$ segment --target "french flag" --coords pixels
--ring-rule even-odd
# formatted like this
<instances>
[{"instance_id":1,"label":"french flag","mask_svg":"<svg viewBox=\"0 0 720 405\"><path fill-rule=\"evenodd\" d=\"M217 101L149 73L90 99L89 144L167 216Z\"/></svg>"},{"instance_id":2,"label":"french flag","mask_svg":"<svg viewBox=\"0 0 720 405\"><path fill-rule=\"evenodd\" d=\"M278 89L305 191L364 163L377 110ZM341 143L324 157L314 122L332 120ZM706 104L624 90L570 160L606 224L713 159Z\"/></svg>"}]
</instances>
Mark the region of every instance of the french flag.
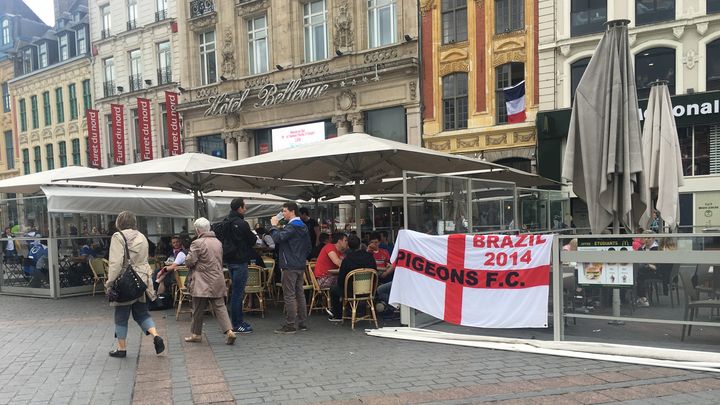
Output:
<instances>
[{"instance_id":1,"label":"french flag","mask_svg":"<svg viewBox=\"0 0 720 405\"><path fill-rule=\"evenodd\" d=\"M525 104L525 80L514 86L503 89L507 113L507 123L517 123L526 121Z\"/></svg>"}]
</instances>

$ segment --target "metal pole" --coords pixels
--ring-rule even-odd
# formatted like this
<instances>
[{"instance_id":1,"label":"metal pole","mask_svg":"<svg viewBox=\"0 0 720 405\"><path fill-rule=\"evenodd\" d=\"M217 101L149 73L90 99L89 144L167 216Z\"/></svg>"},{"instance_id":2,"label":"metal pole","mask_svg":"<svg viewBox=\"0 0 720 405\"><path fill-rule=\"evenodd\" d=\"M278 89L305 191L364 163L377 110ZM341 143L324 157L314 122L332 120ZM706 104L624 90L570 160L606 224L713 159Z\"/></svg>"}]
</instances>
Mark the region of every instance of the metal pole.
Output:
<instances>
[{"instance_id":1,"label":"metal pole","mask_svg":"<svg viewBox=\"0 0 720 405\"><path fill-rule=\"evenodd\" d=\"M54 298L60 298L60 283L58 257L59 253L57 247L56 239L57 237L52 226L50 213L48 210L48 223L49 227L48 232L49 236L48 241L48 260L49 272L50 296Z\"/></svg>"},{"instance_id":2,"label":"metal pole","mask_svg":"<svg viewBox=\"0 0 720 405\"><path fill-rule=\"evenodd\" d=\"M361 237L361 233L360 212L360 184L359 180L356 180L355 183L354 193L355 197L355 220L357 235L359 237Z\"/></svg>"},{"instance_id":3,"label":"metal pole","mask_svg":"<svg viewBox=\"0 0 720 405\"><path fill-rule=\"evenodd\" d=\"M468 233L473 233L473 227L472 196L472 179L468 177L468 189L466 195L467 199L466 204L467 204L466 211L467 230ZM501 211L502 213L502 206Z\"/></svg>"},{"instance_id":4,"label":"metal pole","mask_svg":"<svg viewBox=\"0 0 720 405\"><path fill-rule=\"evenodd\" d=\"M560 264L560 252L559 235L553 235L552 252L552 276L553 281L552 285L553 319L553 335L554 341L560 341L564 340L563 287L563 279L562 268Z\"/></svg>"}]
</instances>

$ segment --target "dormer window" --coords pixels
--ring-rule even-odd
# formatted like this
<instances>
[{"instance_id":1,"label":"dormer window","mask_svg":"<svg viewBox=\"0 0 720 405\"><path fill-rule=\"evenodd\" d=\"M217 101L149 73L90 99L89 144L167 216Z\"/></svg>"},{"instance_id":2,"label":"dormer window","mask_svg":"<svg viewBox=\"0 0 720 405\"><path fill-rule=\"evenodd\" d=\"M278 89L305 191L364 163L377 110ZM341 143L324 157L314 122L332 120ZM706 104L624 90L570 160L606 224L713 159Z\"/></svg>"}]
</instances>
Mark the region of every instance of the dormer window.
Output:
<instances>
[{"instance_id":1,"label":"dormer window","mask_svg":"<svg viewBox=\"0 0 720 405\"><path fill-rule=\"evenodd\" d=\"M31 73L35 65L34 61L34 57L32 48L27 48L23 49L21 56L22 75L23 74Z\"/></svg>"},{"instance_id":2,"label":"dormer window","mask_svg":"<svg viewBox=\"0 0 720 405\"><path fill-rule=\"evenodd\" d=\"M77 54L80 55L86 54L88 52L86 36L86 29L83 25L77 32Z\"/></svg>"},{"instance_id":3,"label":"dormer window","mask_svg":"<svg viewBox=\"0 0 720 405\"><path fill-rule=\"evenodd\" d=\"M69 52L68 35L64 34L59 37L59 55L60 61L62 61L67 60L70 56Z\"/></svg>"},{"instance_id":4,"label":"dormer window","mask_svg":"<svg viewBox=\"0 0 720 405\"><path fill-rule=\"evenodd\" d=\"M48 66L49 62L48 55L48 47L46 42L42 42L38 47L39 59L39 68L43 68Z\"/></svg>"},{"instance_id":5,"label":"dormer window","mask_svg":"<svg viewBox=\"0 0 720 405\"><path fill-rule=\"evenodd\" d=\"M10 43L10 23L8 19L2 21L2 36L1 40L3 45L6 45Z\"/></svg>"}]
</instances>

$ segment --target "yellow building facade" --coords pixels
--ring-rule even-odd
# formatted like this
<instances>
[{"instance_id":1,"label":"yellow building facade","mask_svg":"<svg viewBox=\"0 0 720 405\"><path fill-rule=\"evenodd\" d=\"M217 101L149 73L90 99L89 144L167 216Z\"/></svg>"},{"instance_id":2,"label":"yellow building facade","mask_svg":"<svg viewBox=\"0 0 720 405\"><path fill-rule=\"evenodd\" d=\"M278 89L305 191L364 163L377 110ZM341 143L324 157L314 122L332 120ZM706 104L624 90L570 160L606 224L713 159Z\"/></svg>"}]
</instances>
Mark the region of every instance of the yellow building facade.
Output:
<instances>
[{"instance_id":1,"label":"yellow building facade","mask_svg":"<svg viewBox=\"0 0 720 405\"><path fill-rule=\"evenodd\" d=\"M18 155L15 137L16 131L14 127L13 114L13 105L12 98L9 92L9 82L14 76L14 67L11 59L0 60L0 84L2 87L2 93L3 99L0 104L2 108L0 111L0 144L2 148L0 151L0 180L18 175L18 168L16 164L16 159Z\"/></svg>"},{"instance_id":2,"label":"yellow building facade","mask_svg":"<svg viewBox=\"0 0 720 405\"><path fill-rule=\"evenodd\" d=\"M534 165L536 142L535 118L538 110L538 61L537 57L538 13L536 2L531 0L469 0L465 2L442 0L421 0L421 41L423 109L423 141L425 146L432 149L471 156L530 170ZM525 119L514 123L507 123L503 89L516 85L525 80Z\"/></svg>"}]
</instances>

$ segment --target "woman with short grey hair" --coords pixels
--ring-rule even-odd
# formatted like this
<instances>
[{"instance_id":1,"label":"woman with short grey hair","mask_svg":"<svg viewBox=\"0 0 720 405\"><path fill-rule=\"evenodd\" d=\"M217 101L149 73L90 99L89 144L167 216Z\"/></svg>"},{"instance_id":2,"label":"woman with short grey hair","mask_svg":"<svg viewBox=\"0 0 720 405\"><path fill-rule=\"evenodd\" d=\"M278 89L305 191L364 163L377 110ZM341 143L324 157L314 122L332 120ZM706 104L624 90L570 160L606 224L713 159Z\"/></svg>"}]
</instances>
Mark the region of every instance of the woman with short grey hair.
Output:
<instances>
[{"instance_id":1,"label":"woman with short grey hair","mask_svg":"<svg viewBox=\"0 0 720 405\"><path fill-rule=\"evenodd\" d=\"M147 298L155 300L155 293L151 279L152 270L148 263L148 242L145 236L137 230L137 222L135 214L129 211L123 211L118 216L115 222L118 231L112 235L109 252L108 279L104 287L109 288L112 284L122 273L128 265L132 265L137 274L148 286L145 294L137 299L125 302L111 302L110 305L115 307L115 336L117 340L117 348L109 353L110 357L126 358L126 340L128 332L128 322L131 312L134 319L146 334L152 335L156 353L160 354L166 349L163 340L159 335L152 319L148 311ZM126 243L130 258L126 259L125 249Z\"/></svg>"},{"instance_id":2,"label":"woman with short grey hair","mask_svg":"<svg viewBox=\"0 0 720 405\"><path fill-rule=\"evenodd\" d=\"M191 336L185 338L185 342L201 342L202 338L203 315L207 306L211 305L221 329L226 336L226 344L233 345L236 339L225 303L225 298L227 294L223 269L223 251L222 244L216 237L214 232L210 230L210 222L205 218L200 217L194 223L197 238L192 242L184 264L193 271L188 277L188 289L192 299L192 313Z\"/></svg>"}]
</instances>

